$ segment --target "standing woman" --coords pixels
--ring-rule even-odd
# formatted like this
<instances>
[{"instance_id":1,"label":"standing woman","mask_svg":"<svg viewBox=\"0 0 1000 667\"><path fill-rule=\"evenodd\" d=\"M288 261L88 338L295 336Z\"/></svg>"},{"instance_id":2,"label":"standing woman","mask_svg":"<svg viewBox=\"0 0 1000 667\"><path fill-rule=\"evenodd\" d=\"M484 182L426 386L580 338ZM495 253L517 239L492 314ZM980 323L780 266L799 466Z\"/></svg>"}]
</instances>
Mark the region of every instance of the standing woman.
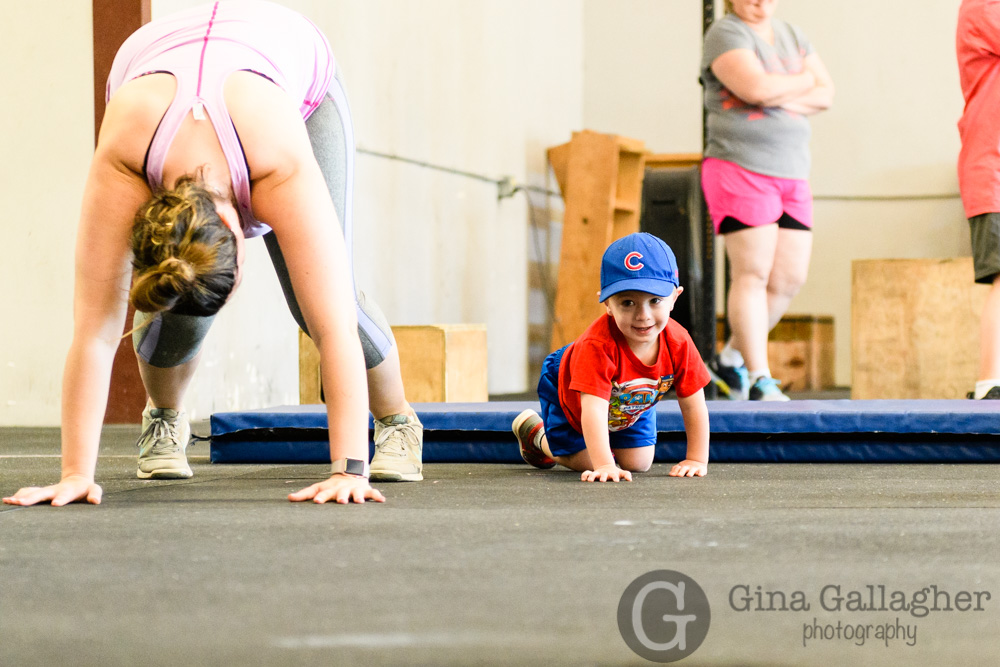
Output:
<instances>
[{"instance_id":1,"label":"standing woman","mask_svg":"<svg viewBox=\"0 0 1000 667\"><path fill-rule=\"evenodd\" d=\"M773 17L778 0L726 0L726 16L713 24L705 37L701 73L707 117L707 144L702 169L702 186L716 233L724 235L732 276L727 307L732 336L721 353L710 360L709 369L719 389L731 399L789 400L769 373L766 338L806 279L812 246L812 194L807 180L810 167L808 116L830 108L835 90L827 70L801 30Z\"/></svg>"},{"instance_id":2,"label":"standing woman","mask_svg":"<svg viewBox=\"0 0 1000 667\"><path fill-rule=\"evenodd\" d=\"M108 103L86 185L76 252L73 339L64 371L62 409L62 479L52 486L23 488L3 502L24 505L47 501L56 506L83 499L99 504L102 491L93 479L113 360L130 301L137 310L133 340L149 401L144 412L137 473L140 478L187 478L192 474L184 453L190 431L182 400L198 363L200 347L214 317L240 283L245 238L263 235L293 316L319 347L328 414L332 473L330 478L288 496L292 500L360 502L385 498L369 484L367 412L376 416L376 454L369 466L373 479L420 480L422 427L405 399L394 342L384 316L354 288L350 251L354 147L351 117L327 40L311 22L289 9L268 2L224 0L165 17L139 28L119 49L108 82Z\"/></svg>"}]
</instances>

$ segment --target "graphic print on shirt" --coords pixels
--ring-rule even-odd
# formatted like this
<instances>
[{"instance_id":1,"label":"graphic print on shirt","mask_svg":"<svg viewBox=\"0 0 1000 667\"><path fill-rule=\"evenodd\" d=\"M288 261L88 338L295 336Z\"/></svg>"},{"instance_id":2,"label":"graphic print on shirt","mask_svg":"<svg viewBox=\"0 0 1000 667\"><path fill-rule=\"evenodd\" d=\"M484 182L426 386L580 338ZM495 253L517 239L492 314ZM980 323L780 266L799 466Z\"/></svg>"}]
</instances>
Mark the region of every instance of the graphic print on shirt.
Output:
<instances>
[{"instance_id":1,"label":"graphic print on shirt","mask_svg":"<svg viewBox=\"0 0 1000 667\"><path fill-rule=\"evenodd\" d=\"M799 74L804 71L803 62L806 54L804 49L800 47L797 57L782 58L775 54L771 54L768 58L758 54L766 73ZM729 110L736 109L744 113L746 121L753 121L765 118L763 107L745 102L726 87L722 87L719 93L722 110ZM788 115L800 115L795 112L783 110Z\"/></svg>"},{"instance_id":2,"label":"graphic print on shirt","mask_svg":"<svg viewBox=\"0 0 1000 667\"><path fill-rule=\"evenodd\" d=\"M633 425L645 411L653 407L670 389L674 381L674 375L668 375L657 380L650 378L636 378L623 383L612 382L612 389L609 404L609 431L613 432L622 430Z\"/></svg>"}]
</instances>

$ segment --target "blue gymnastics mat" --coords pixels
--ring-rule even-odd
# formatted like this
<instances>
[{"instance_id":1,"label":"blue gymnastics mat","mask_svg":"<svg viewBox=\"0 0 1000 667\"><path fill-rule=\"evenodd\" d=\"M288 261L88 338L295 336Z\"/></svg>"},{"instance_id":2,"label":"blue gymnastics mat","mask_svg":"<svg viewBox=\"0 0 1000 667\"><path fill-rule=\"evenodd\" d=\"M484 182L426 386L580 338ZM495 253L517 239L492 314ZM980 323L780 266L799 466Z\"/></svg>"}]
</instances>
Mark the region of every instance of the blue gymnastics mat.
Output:
<instances>
[{"instance_id":1,"label":"blue gymnastics mat","mask_svg":"<svg viewBox=\"0 0 1000 667\"><path fill-rule=\"evenodd\" d=\"M1000 404L992 401L949 400L808 400L778 403L709 401L712 462L1000 462ZM211 418L211 461L215 463L328 463L327 416L323 405L308 405L213 414ZM513 418L525 408L539 409L537 402L494 402L486 403L430 403L413 405L424 425L424 462L521 462L517 445L510 428ZM685 442L682 418L676 401L662 401L657 407L657 462L673 462L684 458Z\"/></svg>"}]
</instances>

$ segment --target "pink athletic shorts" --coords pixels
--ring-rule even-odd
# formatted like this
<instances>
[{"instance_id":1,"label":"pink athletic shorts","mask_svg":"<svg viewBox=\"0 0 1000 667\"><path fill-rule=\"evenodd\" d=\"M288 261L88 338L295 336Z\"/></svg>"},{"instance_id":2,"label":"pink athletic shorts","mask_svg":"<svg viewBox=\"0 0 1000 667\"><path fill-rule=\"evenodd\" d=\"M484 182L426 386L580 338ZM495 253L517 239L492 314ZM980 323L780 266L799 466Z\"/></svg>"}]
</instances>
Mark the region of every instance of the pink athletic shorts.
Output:
<instances>
[{"instance_id":1,"label":"pink athletic shorts","mask_svg":"<svg viewBox=\"0 0 1000 667\"><path fill-rule=\"evenodd\" d=\"M748 226L760 226L778 222L784 213L808 228L813 226L812 195L808 181L804 179L791 179L768 176L748 171L734 163L714 158L705 158L702 164L701 174L703 193L717 234L725 217L731 217Z\"/></svg>"}]
</instances>

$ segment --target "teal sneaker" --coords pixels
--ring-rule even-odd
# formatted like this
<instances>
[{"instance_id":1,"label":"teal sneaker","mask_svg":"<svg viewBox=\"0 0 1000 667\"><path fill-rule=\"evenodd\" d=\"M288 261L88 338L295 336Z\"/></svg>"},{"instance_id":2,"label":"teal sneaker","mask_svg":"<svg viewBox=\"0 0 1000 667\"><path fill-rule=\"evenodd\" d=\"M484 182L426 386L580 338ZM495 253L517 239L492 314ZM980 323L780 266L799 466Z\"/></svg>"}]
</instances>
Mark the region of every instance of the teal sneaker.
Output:
<instances>
[{"instance_id":1,"label":"teal sneaker","mask_svg":"<svg viewBox=\"0 0 1000 667\"><path fill-rule=\"evenodd\" d=\"M750 388L748 373L746 366L735 367L723 364L717 354L708 361L707 366L711 378L721 394L730 400L747 400Z\"/></svg>"},{"instance_id":2,"label":"teal sneaker","mask_svg":"<svg viewBox=\"0 0 1000 667\"><path fill-rule=\"evenodd\" d=\"M789 401L792 400L778 388L780 381L767 376L762 376L756 380L749 390L749 400L756 401Z\"/></svg>"}]
</instances>

